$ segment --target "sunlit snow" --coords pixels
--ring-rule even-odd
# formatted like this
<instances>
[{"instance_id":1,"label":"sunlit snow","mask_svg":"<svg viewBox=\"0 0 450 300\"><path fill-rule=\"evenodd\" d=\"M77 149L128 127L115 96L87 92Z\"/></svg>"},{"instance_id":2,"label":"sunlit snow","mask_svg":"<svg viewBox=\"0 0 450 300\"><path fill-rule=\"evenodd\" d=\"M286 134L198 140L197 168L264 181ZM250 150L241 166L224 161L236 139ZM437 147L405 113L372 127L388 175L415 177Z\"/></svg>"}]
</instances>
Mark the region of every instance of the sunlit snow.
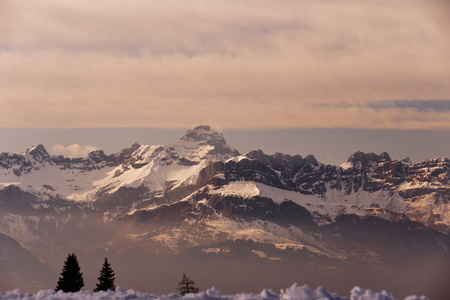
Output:
<instances>
[{"instance_id":1,"label":"sunlit snow","mask_svg":"<svg viewBox=\"0 0 450 300\"><path fill-rule=\"evenodd\" d=\"M224 196L236 196L245 198L249 198L260 195L260 191L255 182L247 181L236 181L230 183L219 189L215 192L219 193Z\"/></svg>"},{"instance_id":2,"label":"sunlit snow","mask_svg":"<svg viewBox=\"0 0 450 300\"><path fill-rule=\"evenodd\" d=\"M211 189L210 193L215 194L220 194L224 196L233 196L240 197L251 200L252 197L259 196L269 198L276 203L280 204L286 201L291 201L305 208L313 214L317 212L322 216L326 216L332 219L344 213L365 216L369 209L372 214L384 213L384 210L378 211L370 208L372 204L377 204L382 207L391 211L404 212L407 207L407 203L389 195L389 191L382 191L370 192L362 190L351 194L345 194L345 191L327 188L327 192L323 195L306 195L295 191L291 191L270 186L262 183L250 181L234 181L216 190ZM319 224L325 222L322 218L315 221Z\"/></svg>"}]
</instances>

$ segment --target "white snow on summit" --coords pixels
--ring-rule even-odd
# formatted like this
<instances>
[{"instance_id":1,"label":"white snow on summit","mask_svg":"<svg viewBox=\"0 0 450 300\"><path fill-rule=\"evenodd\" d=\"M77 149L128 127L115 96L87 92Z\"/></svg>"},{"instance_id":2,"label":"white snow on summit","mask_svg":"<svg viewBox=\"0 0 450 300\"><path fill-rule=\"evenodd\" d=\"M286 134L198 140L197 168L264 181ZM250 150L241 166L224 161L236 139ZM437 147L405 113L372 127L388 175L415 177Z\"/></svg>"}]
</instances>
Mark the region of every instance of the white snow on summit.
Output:
<instances>
[{"instance_id":1,"label":"white snow on summit","mask_svg":"<svg viewBox=\"0 0 450 300\"><path fill-rule=\"evenodd\" d=\"M19 171L24 167L20 165L15 165L9 168L0 167L0 186L15 185L26 191L45 199L47 195L64 197L70 200L83 201L93 201L99 193L112 193L123 187L138 187L142 185L148 188L150 192L163 191L169 181L172 188L195 183L200 170L213 160L224 160L232 158L236 150L226 145L221 134L215 133L207 126L201 126L191 130L179 141L165 145L143 145L131 154L131 159L116 167L107 166L103 163L96 164L90 171L84 170L82 165L72 168L66 164L55 164L50 158L43 145L39 144L29 148L20 154L24 160L24 164L31 166L28 172ZM207 142L214 142L225 149L223 153Z\"/></svg>"}]
</instances>

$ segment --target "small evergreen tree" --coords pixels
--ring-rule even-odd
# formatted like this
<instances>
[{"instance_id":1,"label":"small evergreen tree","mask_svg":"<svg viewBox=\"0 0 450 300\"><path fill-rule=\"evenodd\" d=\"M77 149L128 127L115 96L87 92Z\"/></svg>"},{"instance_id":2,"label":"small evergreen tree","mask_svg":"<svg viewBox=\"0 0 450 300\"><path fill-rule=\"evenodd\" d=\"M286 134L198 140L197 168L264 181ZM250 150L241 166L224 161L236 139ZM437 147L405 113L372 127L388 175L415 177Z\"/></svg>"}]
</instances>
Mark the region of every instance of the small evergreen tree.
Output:
<instances>
[{"instance_id":1,"label":"small evergreen tree","mask_svg":"<svg viewBox=\"0 0 450 300\"><path fill-rule=\"evenodd\" d=\"M57 284L56 291L62 290L65 292L76 292L80 291L84 284L82 273L80 273L80 267L78 262L77 257L73 252L72 254L68 254L68 256L65 261L64 266Z\"/></svg>"},{"instance_id":2,"label":"small evergreen tree","mask_svg":"<svg viewBox=\"0 0 450 300\"><path fill-rule=\"evenodd\" d=\"M99 283L96 284L96 289L95 287L94 292L110 290L115 291L115 283L114 285L115 276L114 272L110 266L110 265L107 258L105 258L104 263L101 270L100 271Z\"/></svg>"},{"instance_id":3,"label":"small evergreen tree","mask_svg":"<svg viewBox=\"0 0 450 300\"><path fill-rule=\"evenodd\" d=\"M192 293L198 293L199 291L199 289L194 286L195 282L193 280L189 279L185 273L183 273L183 277L181 281L179 282L178 287L180 294L184 296L185 294Z\"/></svg>"}]
</instances>

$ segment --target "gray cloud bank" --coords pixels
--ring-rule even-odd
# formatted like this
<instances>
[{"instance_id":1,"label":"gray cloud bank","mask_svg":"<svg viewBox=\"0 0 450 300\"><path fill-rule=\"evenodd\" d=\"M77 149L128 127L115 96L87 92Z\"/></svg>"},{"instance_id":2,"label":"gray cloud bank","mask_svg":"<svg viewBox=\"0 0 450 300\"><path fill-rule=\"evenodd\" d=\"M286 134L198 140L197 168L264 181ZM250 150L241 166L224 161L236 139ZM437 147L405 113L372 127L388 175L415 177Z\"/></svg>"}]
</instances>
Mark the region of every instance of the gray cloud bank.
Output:
<instances>
[{"instance_id":1,"label":"gray cloud bank","mask_svg":"<svg viewBox=\"0 0 450 300\"><path fill-rule=\"evenodd\" d=\"M450 72L449 1L389 0L375 1L278 1L260 0L124 1L114 0L82 1L66 0L32 1L0 1L0 105L2 109L1 127L41 127L60 128L83 127L157 127L188 128L202 123L217 124L224 128L292 128L326 127L397 129L450 129L450 113L448 109L420 109L428 105L448 107L450 96ZM420 105L392 105L393 101L419 101Z\"/></svg>"}]
</instances>

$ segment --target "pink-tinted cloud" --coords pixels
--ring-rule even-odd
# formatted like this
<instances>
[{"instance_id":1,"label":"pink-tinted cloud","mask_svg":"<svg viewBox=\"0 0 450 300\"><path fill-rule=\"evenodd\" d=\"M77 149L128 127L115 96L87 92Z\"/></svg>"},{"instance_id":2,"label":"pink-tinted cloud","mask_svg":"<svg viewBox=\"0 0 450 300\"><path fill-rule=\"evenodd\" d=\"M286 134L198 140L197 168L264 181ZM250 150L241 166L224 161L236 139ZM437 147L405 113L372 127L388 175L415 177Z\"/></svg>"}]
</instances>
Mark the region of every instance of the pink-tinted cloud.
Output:
<instances>
[{"instance_id":1,"label":"pink-tinted cloud","mask_svg":"<svg viewBox=\"0 0 450 300\"><path fill-rule=\"evenodd\" d=\"M66 157L76 158L77 157L86 157L90 152L95 151L100 149L96 147L89 145L84 145L74 144L67 146L66 146L59 144L55 144L51 149L52 154L58 155L62 155Z\"/></svg>"},{"instance_id":2,"label":"pink-tinted cloud","mask_svg":"<svg viewBox=\"0 0 450 300\"><path fill-rule=\"evenodd\" d=\"M402 107L371 107L369 103L396 100L448 100L450 96L449 24L442 9L449 3L445 1L223 1L216 0L170 1L102 1L88 2L56 1L8 1L0 14L0 81L1 127L189 127L202 123L217 124L225 128L312 127L401 128L450 128L450 113L446 111L426 111ZM353 105L338 106L339 102Z\"/></svg>"}]
</instances>

